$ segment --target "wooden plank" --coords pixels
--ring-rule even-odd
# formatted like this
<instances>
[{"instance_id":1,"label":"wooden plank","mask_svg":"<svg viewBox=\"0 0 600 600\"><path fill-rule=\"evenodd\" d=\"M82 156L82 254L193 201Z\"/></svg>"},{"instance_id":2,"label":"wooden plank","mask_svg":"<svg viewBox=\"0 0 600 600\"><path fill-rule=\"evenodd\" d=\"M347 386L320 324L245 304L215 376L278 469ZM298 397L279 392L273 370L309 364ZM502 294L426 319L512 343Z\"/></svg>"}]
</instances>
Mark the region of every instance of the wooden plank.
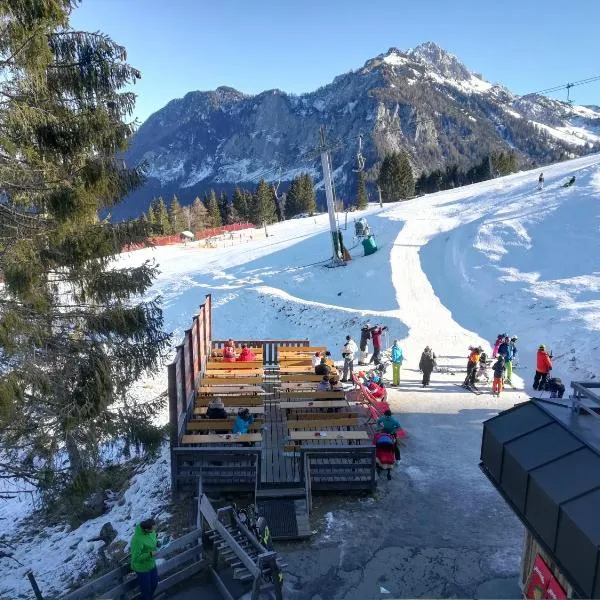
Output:
<instances>
[{"instance_id":1,"label":"wooden plank","mask_svg":"<svg viewBox=\"0 0 600 600\"><path fill-rule=\"evenodd\" d=\"M287 425L288 429L308 429L336 427L348 427L355 426L359 423L356 417L345 417L347 418L327 419L297 420L288 420Z\"/></svg>"},{"instance_id":2,"label":"wooden plank","mask_svg":"<svg viewBox=\"0 0 600 600\"><path fill-rule=\"evenodd\" d=\"M311 412L307 413L297 412L292 413L294 419L299 420L314 420L323 419L358 418L358 414L357 416L356 413L348 412L325 412L320 410L320 411Z\"/></svg>"},{"instance_id":3,"label":"wooden plank","mask_svg":"<svg viewBox=\"0 0 600 600\"><path fill-rule=\"evenodd\" d=\"M245 369L260 369L263 365L263 361L240 361L232 362L215 359L213 359L207 362L207 369L211 370L220 369L228 369L235 368L236 370ZM233 364L236 367L232 367Z\"/></svg>"},{"instance_id":4,"label":"wooden plank","mask_svg":"<svg viewBox=\"0 0 600 600\"><path fill-rule=\"evenodd\" d=\"M198 385L198 394L210 394L214 395L227 394L264 394L264 389L259 385L240 384L242 385Z\"/></svg>"},{"instance_id":5,"label":"wooden plank","mask_svg":"<svg viewBox=\"0 0 600 600\"><path fill-rule=\"evenodd\" d=\"M313 346L291 347L279 346L278 351L280 355L291 355L299 353L309 353L314 354L317 352L323 353L327 351L327 347L321 346Z\"/></svg>"},{"instance_id":6,"label":"wooden plank","mask_svg":"<svg viewBox=\"0 0 600 600\"><path fill-rule=\"evenodd\" d=\"M303 409L312 408L316 409L333 408L346 408L350 406L346 400L316 400L314 401L300 401L280 402L279 407L287 410L292 409Z\"/></svg>"},{"instance_id":7,"label":"wooden plank","mask_svg":"<svg viewBox=\"0 0 600 600\"><path fill-rule=\"evenodd\" d=\"M236 416L240 408L247 408L251 414L256 415L264 415L265 411L264 406L248 406L248 407L239 405L241 406L226 406L225 409L226 413L230 416ZM207 406L202 406L194 409L194 416L205 416L207 411Z\"/></svg>"},{"instance_id":8,"label":"wooden plank","mask_svg":"<svg viewBox=\"0 0 600 600\"><path fill-rule=\"evenodd\" d=\"M216 385L239 385L249 384L260 385L264 380L263 376L250 376L246 377L242 376L234 377L227 376L221 377L216 377L212 376L203 378L200 383L202 385L207 385L211 386Z\"/></svg>"},{"instance_id":9,"label":"wooden plank","mask_svg":"<svg viewBox=\"0 0 600 600\"><path fill-rule=\"evenodd\" d=\"M210 401L216 396L220 397L226 407L241 406L245 407L256 406L263 406L263 396L259 395L219 395L217 394L213 396L201 396L196 399L196 407L207 407Z\"/></svg>"},{"instance_id":10,"label":"wooden plank","mask_svg":"<svg viewBox=\"0 0 600 600\"><path fill-rule=\"evenodd\" d=\"M264 369L260 368L242 369L230 368L228 369L207 369L204 374L205 378L214 376L219 377L244 377L260 375L263 376L264 374Z\"/></svg>"},{"instance_id":11,"label":"wooden plank","mask_svg":"<svg viewBox=\"0 0 600 600\"><path fill-rule=\"evenodd\" d=\"M278 364L282 367L295 367L299 366L306 367L312 367L312 361L310 358L302 359L283 359L279 358Z\"/></svg>"},{"instance_id":12,"label":"wooden plank","mask_svg":"<svg viewBox=\"0 0 600 600\"><path fill-rule=\"evenodd\" d=\"M295 382L282 382L280 389L283 390L288 390L311 391L317 391L318 383L310 381L297 381ZM322 379L322 376L319 380L319 383Z\"/></svg>"},{"instance_id":13,"label":"wooden plank","mask_svg":"<svg viewBox=\"0 0 600 600\"><path fill-rule=\"evenodd\" d=\"M296 374L282 375L279 380L283 383L298 382L318 382L322 380L322 376L313 374L305 373L306 374L299 373L301 374Z\"/></svg>"},{"instance_id":14,"label":"wooden plank","mask_svg":"<svg viewBox=\"0 0 600 600\"><path fill-rule=\"evenodd\" d=\"M369 434L365 431L328 431L320 432L325 435L317 437L313 431L289 431L289 438L294 441L323 440L328 440L332 441L337 440L370 440Z\"/></svg>"},{"instance_id":15,"label":"wooden plank","mask_svg":"<svg viewBox=\"0 0 600 600\"><path fill-rule=\"evenodd\" d=\"M257 434L187 434L182 437L182 444L217 444L248 443L260 443L262 440L262 434Z\"/></svg>"},{"instance_id":16,"label":"wooden plank","mask_svg":"<svg viewBox=\"0 0 600 600\"><path fill-rule=\"evenodd\" d=\"M279 371L280 375L285 374L310 374L314 375L314 369L311 364L310 366L280 366Z\"/></svg>"},{"instance_id":17,"label":"wooden plank","mask_svg":"<svg viewBox=\"0 0 600 600\"><path fill-rule=\"evenodd\" d=\"M340 391L340 392L335 391L323 392L313 391L315 392L293 391L288 392L284 391L281 391L280 398L285 399L302 399L300 400L309 399L341 399L345 398L345 393Z\"/></svg>"},{"instance_id":18,"label":"wooden plank","mask_svg":"<svg viewBox=\"0 0 600 600\"><path fill-rule=\"evenodd\" d=\"M187 431L226 431L231 432L236 419L198 419L189 421L187 425ZM250 431L259 431L264 423L260 420L256 420L249 427Z\"/></svg>"}]
</instances>

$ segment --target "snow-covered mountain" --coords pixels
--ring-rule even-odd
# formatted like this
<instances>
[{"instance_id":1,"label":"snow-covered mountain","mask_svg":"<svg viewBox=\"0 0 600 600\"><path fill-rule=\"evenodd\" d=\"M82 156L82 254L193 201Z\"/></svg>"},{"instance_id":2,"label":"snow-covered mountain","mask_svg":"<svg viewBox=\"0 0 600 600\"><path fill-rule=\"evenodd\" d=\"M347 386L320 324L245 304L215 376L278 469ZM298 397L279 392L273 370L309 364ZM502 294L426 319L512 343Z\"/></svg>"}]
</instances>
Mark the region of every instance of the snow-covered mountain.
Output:
<instances>
[{"instance_id":1,"label":"snow-covered mountain","mask_svg":"<svg viewBox=\"0 0 600 600\"><path fill-rule=\"evenodd\" d=\"M116 216L138 214L157 193L169 198L174 192L185 202L191 202L197 194L211 187L226 189L238 185L255 185L261 178L287 181L299 172L308 171L320 178L320 161L310 153L317 146L319 126L326 126L329 140L341 142L333 158L336 185L340 197L352 202L356 175L351 171L355 166L358 136L362 135L367 169L374 167L387 152L403 148L409 151L416 172L429 171L452 162L469 167L495 148L517 150L524 164L542 164L587 152L592 144L600 142L600 111L573 106L539 96L517 97L500 85L494 85L470 71L454 56L430 42L407 52L392 47L388 52L367 61L363 67L335 78L333 82L313 92L295 96L275 89L251 96L226 87L207 92L190 92L183 98L174 100L148 118L134 137L127 158L132 163L147 162L149 178L147 184L114 212Z\"/></svg>"}]
</instances>

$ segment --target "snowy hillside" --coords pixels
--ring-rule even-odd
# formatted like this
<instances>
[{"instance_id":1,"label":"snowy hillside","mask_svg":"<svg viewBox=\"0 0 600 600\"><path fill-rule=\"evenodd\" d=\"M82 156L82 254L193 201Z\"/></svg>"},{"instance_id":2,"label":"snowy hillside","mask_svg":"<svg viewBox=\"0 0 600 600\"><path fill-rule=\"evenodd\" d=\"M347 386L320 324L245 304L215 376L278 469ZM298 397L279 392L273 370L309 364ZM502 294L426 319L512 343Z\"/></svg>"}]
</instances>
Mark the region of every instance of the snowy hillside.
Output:
<instances>
[{"instance_id":1,"label":"snowy hillside","mask_svg":"<svg viewBox=\"0 0 600 600\"><path fill-rule=\"evenodd\" d=\"M321 263L331 254L327 216L292 220L269 228L269 237L228 248L206 249L196 244L145 250L124 255L119 260L133 263L153 257L162 270L152 292L162 296L167 325L179 341L203 295L213 293L215 337L306 338L337 351L347 332L357 336L364 321L389 325L390 339L400 338L406 357L400 391L391 392L392 405L407 421L411 410L449 415L477 405L486 416L529 397L537 345L543 343L555 353L555 373L567 383L573 379L593 379L600 374L598 358L600 321L600 154L545 167L546 188L536 191L538 171L519 174L379 208L375 205L363 212L374 231L380 251L364 258L360 247L354 247L352 213L344 237L354 259L345 267L327 270ZM125 498L104 516L73 531L54 529L44 538L32 528L23 529L21 521L33 508L22 498L0 504L1 529L17 548L14 556L23 566L7 559L0 560L0 598L28 597L29 587L23 573L32 566L44 591L61 590L75 574L91 570L100 544L89 542L105 521L111 521L121 539L128 540L134 521L164 506L168 481L168 459L165 455L147 471L139 475ZM520 365L514 391L499 399L456 391L461 375L434 374L433 389L421 390L417 365L423 347L430 344L449 370L464 370L468 344L488 344L501 331L519 336ZM481 417L471 423L473 437L466 448L455 438L452 451L463 461L454 475L476 483L478 495L463 499L466 513L482 511L479 501L501 502L476 468ZM419 490L445 477L442 471L417 469L410 454L403 469ZM510 546L507 571L514 571L520 540L499 535L499 547ZM140 388L143 394L166 389L166 370ZM409 429L426 455L428 434L409 422ZM560 187L571 174L578 178L573 188ZM449 489L457 485L448 479Z\"/></svg>"}]
</instances>

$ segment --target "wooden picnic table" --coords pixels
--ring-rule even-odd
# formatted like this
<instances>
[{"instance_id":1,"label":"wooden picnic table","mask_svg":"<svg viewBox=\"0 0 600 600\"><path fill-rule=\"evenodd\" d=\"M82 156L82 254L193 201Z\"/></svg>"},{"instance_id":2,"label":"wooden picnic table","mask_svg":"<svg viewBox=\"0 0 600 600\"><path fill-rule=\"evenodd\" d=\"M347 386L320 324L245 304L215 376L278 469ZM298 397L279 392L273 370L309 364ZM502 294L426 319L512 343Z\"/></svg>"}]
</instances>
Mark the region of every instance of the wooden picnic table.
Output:
<instances>
[{"instance_id":1,"label":"wooden picnic table","mask_svg":"<svg viewBox=\"0 0 600 600\"><path fill-rule=\"evenodd\" d=\"M299 399L297 400L316 399L345 399L345 392L341 391L322 391L324 392L316 391L281 391L279 395L280 399L290 400Z\"/></svg>"},{"instance_id":2,"label":"wooden picnic table","mask_svg":"<svg viewBox=\"0 0 600 600\"><path fill-rule=\"evenodd\" d=\"M182 444L223 444L246 443L258 443L262 442L262 435L257 433L252 434L187 434L182 436Z\"/></svg>"},{"instance_id":3,"label":"wooden picnic table","mask_svg":"<svg viewBox=\"0 0 600 600\"><path fill-rule=\"evenodd\" d=\"M196 400L196 407L207 407L211 400L216 396L220 397L226 407L231 407L235 406L239 407L262 406L264 397L260 395L249 395L245 396L239 395L217 395L198 396Z\"/></svg>"},{"instance_id":4,"label":"wooden picnic table","mask_svg":"<svg viewBox=\"0 0 600 600\"><path fill-rule=\"evenodd\" d=\"M258 361L225 361L221 359L212 359L207 362L207 369L211 370L218 369L237 369L235 370L258 369L263 368L263 364L262 360Z\"/></svg>"},{"instance_id":5,"label":"wooden picnic table","mask_svg":"<svg viewBox=\"0 0 600 600\"><path fill-rule=\"evenodd\" d=\"M204 376L207 377L244 377L264 375L264 369L260 368L246 369L237 369L234 367L230 368L224 369L207 369Z\"/></svg>"},{"instance_id":6,"label":"wooden picnic table","mask_svg":"<svg viewBox=\"0 0 600 600\"><path fill-rule=\"evenodd\" d=\"M344 400L317 400L315 401L299 401L279 402L278 406L283 409L289 410L290 409L305 409L309 408L316 409L341 408L347 408L350 406L348 402Z\"/></svg>"},{"instance_id":7,"label":"wooden picnic table","mask_svg":"<svg viewBox=\"0 0 600 600\"><path fill-rule=\"evenodd\" d=\"M318 382L322 380L322 375L315 375L313 371L313 373L303 373L294 374L280 375L280 379L281 383L302 382Z\"/></svg>"},{"instance_id":8,"label":"wooden picnic table","mask_svg":"<svg viewBox=\"0 0 600 600\"><path fill-rule=\"evenodd\" d=\"M367 432L362 430L358 431L325 431L321 432L307 431L298 430L300 431L289 431L289 439L300 442L307 441L324 441L328 440L335 441L343 440L348 441L358 441L371 440ZM315 436L315 433L320 433L324 435Z\"/></svg>"},{"instance_id":9,"label":"wooden picnic table","mask_svg":"<svg viewBox=\"0 0 600 600\"><path fill-rule=\"evenodd\" d=\"M301 382L286 382L282 381L280 384L281 390L295 390L316 391L318 386L318 382L307 381ZM321 381L322 377L318 380Z\"/></svg>"},{"instance_id":10,"label":"wooden picnic table","mask_svg":"<svg viewBox=\"0 0 600 600\"><path fill-rule=\"evenodd\" d=\"M201 385L207 385L211 386L220 385L242 385L247 384L260 385L265 379L261 376L237 377L226 376L222 377L203 377L201 381Z\"/></svg>"},{"instance_id":11,"label":"wooden picnic table","mask_svg":"<svg viewBox=\"0 0 600 600\"><path fill-rule=\"evenodd\" d=\"M211 394L215 395L228 394L236 394L240 395L245 394L249 395L252 394L265 394L264 389L259 385L251 385L247 384L235 385L228 385L200 385L198 388L198 394Z\"/></svg>"},{"instance_id":12,"label":"wooden picnic table","mask_svg":"<svg viewBox=\"0 0 600 600\"><path fill-rule=\"evenodd\" d=\"M235 418L222 419L207 419L209 418L193 419L187 422L187 432L207 432L211 431L220 432L226 432L231 433L235 422ZM249 430L252 432L260 431L263 425L263 420L254 420L249 426Z\"/></svg>"},{"instance_id":13,"label":"wooden picnic table","mask_svg":"<svg viewBox=\"0 0 600 600\"><path fill-rule=\"evenodd\" d=\"M315 375L313 364L305 366L298 366L280 365L279 372L280 375L285 374L306 374Z\"/></svg>"},{"instance_id":14,"label":"wooden picnic table","mask_svg":"<svg viewBox=\"0 0 600 600\"><path fill-rule=\"evenodd\" d=\"M299 420L291 419L287 421L287 426L288 430L324 429L334 427L354 427L358 425L358 421L357 414L353 416L340 418L328 418L309 420ZM331 413L333 417L336 413Z\"/></svg>"},{"instance_id":15,"label":"wooden picnic table","mask_svg":"<svg viewBox=\"0 0 600 600\"><path fill-rule=\"evenodd\" d=\"M326 352L328 348L321 346L304 346L300 347L282 346L278 346L278 354L291 354L304 353L313 354L313 355L317 352Z\"/></svg>"},{"instance_id":16,"label":"wooden picnic table","mask_svg":"<svg viewBox=\"0 0 600 600\"><path fill-rule=\"evenodd\" d=\"M247 408L251 414L256 415L264 415L265 410L263 406L249 406L237 405L235 406L225 406L226 413L230 416L236 416L241 408ZM207 410L207 406L202 406L194 408L194 416L202 416L206 415Z\"/></svg>"}]
</instances>

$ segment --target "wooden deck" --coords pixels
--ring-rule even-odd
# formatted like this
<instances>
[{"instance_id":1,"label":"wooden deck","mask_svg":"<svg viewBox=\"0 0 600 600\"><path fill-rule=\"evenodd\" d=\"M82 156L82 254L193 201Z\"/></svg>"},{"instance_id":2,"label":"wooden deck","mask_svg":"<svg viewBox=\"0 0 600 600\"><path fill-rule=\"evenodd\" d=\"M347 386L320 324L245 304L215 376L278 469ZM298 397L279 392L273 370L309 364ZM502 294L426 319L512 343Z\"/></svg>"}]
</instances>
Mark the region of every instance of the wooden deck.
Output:
<instances>
[{"instance_id":1,"label":"wooden deck","mask_svg":"<svg viewBox=\"0 0 600 600\"><path fill-rule=\"evenodd\" d=\"M260 486L269 486L286 485L295 483L300 484L300 474L294 459L290 456L286 456L284 451L287 439L287 424L286 411L279 406L279 401L274 399L274 394L279 382L278 371L271 369L265 373L265 381L264 386L266 391L271 394L265 405L265 428L263 432L263 437Z\"/></svg>"},{"instance_id":2,"label":"wooden deck","mask_svg":"<svg viewBox=\"0 0 600 600\"><path fill-rule=\"evenodd\" d=\"M206 486L222 491L254 492L263 499L288 496L297 500L313 490L372 490L375 484L374 449L364 419L346 399L343 391L318 392L312 367L298 364L292 348L282 352L276 364L266 362L263 366L234 363L223 364L209 358L195 383L193 399L182 425L177 447L172 452L172 467L178 487L193 485L194 475L200 475ZM240 407L248 407L254 415L255 421L246 437L230 435L234 417ZM229 419L210 420L205 417L207 403L217 396L223 400ZM277 358L277 346L268 352Z\"/></svg>"}]
</instances>

